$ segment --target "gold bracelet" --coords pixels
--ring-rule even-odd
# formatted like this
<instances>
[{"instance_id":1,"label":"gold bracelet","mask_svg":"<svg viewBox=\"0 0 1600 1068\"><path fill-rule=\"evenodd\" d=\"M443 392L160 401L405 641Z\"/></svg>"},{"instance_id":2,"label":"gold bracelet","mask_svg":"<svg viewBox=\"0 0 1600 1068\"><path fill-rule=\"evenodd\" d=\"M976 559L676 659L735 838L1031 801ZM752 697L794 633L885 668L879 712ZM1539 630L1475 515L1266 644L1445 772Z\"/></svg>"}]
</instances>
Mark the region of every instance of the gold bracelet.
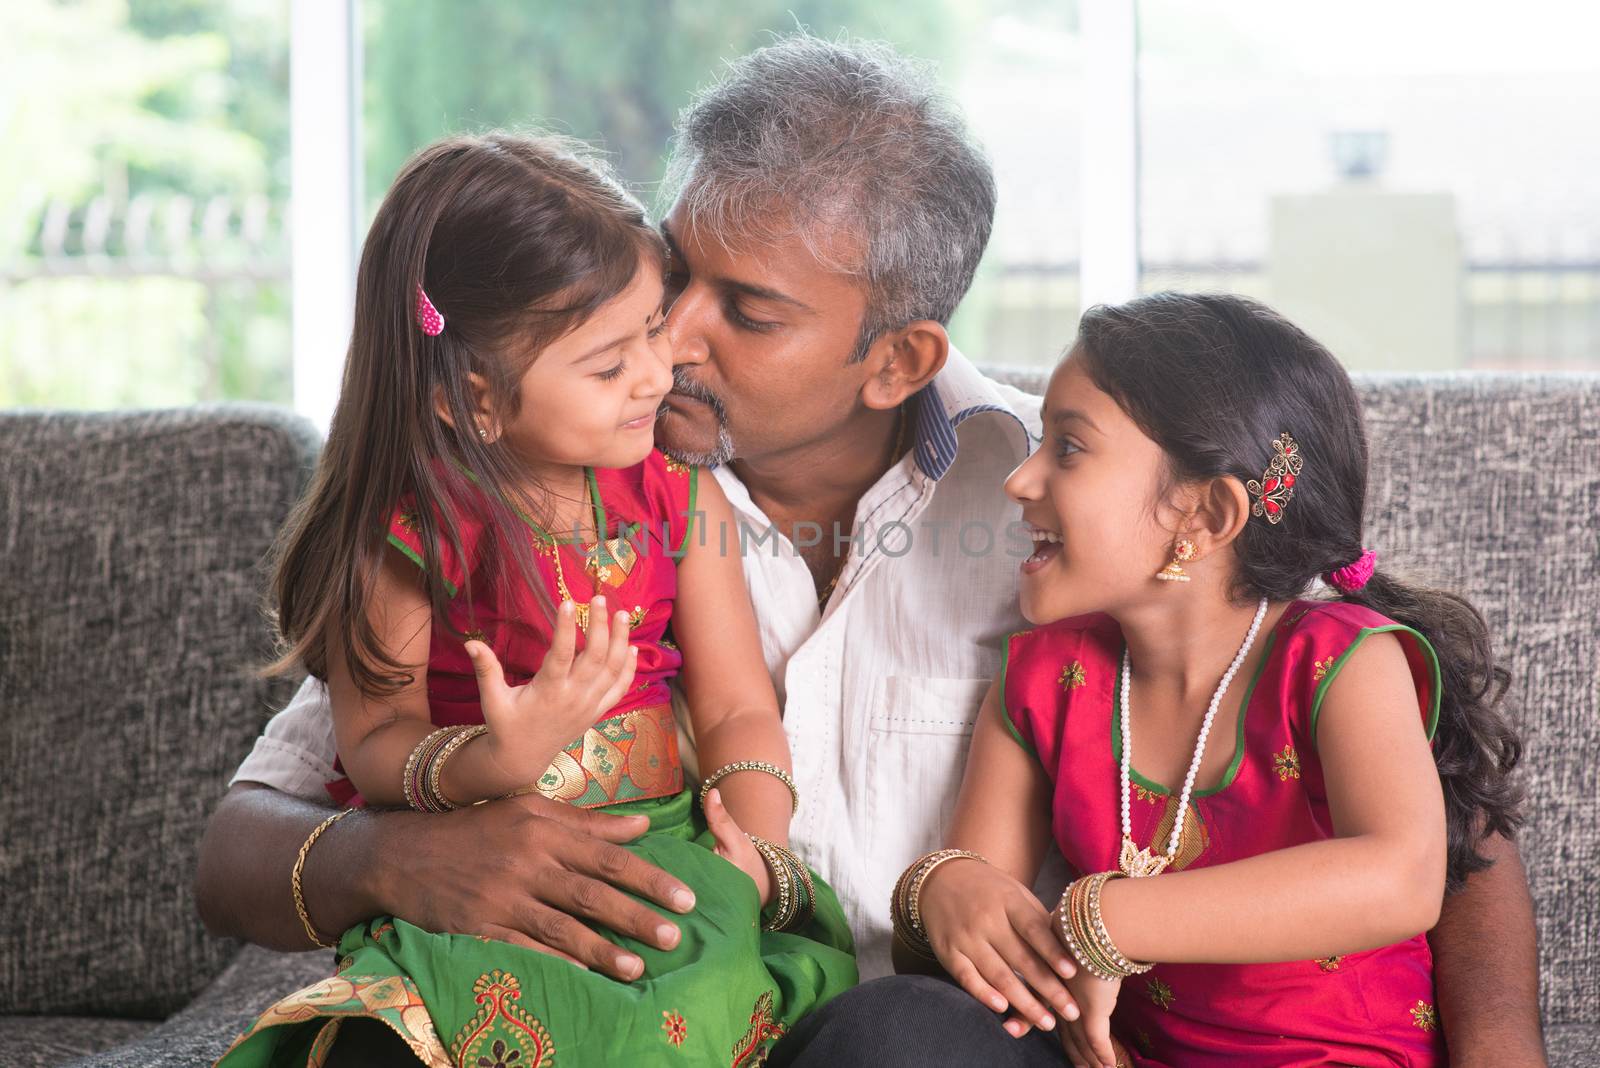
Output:
<instances>
[{"instance_id":1,"label":"gold bracelet","mask_svg":"<svg viewBox=\"0 0 1600 1068\"><path fill-rule=\"evenodd\" d=\"M714 772L703 782L699 792L699 800L703 808L708 791L721 779L733 773L744 771L759 771L772 775L784 783L790 791L792 799L792 814L798 811L799 801L797 788L791 776L777 765L764 761L740 761L725 765Z\"/></svg>"},{"instance_id":2,"label":"gold bracelet","mask_svg":"<svg viewBox=\"0 0 1600 1068\"><path fill-rule=\"evenodd\" d=\"M345 808L331 815L325 819L313 830L300 848L292 869L291 882L292 899L299 918L310 941L321 948L336 948L336 943L327 943L322 940L313 925L303 899L302 884L302 871L310 850L319 837L334 823L353 812L354 808Z\"/></svg>"}]
</instances>

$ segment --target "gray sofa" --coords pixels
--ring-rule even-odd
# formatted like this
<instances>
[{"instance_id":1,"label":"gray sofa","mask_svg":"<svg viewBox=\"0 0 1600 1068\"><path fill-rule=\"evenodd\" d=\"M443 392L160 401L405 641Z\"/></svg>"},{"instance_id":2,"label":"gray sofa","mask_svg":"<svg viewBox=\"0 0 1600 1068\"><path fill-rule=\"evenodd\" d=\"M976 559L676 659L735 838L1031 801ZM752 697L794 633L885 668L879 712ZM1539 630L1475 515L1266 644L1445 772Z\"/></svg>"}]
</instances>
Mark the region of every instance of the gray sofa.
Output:
<instances>
[{"instance_id":1,"label":"gray sofa","mask_svg":"<svg viewBox=\"0 0 1600 1068\"><path fill-rule=\"evenodd\" d=\"M309 425L279 410L233 407L105 414L0 413L0 897L6 907L0 967L0 1065L208 1065L268 1000L328 973L330 953L283 955L210 938L198 921L190 886L202 827L227 779L285 690L251 675L269 649L260 610L261 558L308 476L318 443ZM1536 901L1541 944L1542 1006L1553 1065L1600 1064L1600 774L1600 378L1448 377L1362 380L1375 452L1370 542L1391 563L1461 589L1483 606L1515 681L1510 695L1526 736L1530 819L1522 843ZM1043 382L1034 371L1003 375L1037 393Z\"/></svg>"}]
</instances>

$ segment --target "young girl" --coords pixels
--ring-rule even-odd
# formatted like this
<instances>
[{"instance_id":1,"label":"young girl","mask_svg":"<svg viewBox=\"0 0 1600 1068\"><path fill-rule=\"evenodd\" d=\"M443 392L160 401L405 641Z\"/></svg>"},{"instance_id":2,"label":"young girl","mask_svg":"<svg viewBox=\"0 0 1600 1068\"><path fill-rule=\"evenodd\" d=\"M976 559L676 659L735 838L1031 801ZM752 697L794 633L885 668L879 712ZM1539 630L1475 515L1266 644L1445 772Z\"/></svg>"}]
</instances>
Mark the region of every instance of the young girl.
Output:
<instances>
[{"instance_id":1,"label":"young girl","mask_svg":"<svg viewBox=\"0 0 1600 1068\"><path fill-rule=\"evenodd\" d=\"M604 933L643 961L635 982L617 983L508 930L503 941L423 931L397 918L377 917L339 939L337 974L270 1007L224 1057L224 1064L324 1064L345 1022L365 1018L338 1050L377 1038L429 1065L540 1066L672 1062L718 1066L754 1063L796 1019L857 980L847 927L833 892L785 847L795 798L784 736L737 556L708 548L696 525L732 521L717 482L652 450L654 418L673 380L663 324L664 246L634 200L562 141L497 136L452 139L424 150L402 172L376 216L359 268L356 323L341 396L311 492L288 530L274 585L287 658L328 683L342 773L329 790L339 800L441 811L533 790L576 805L650 817L650 832L627 848L686 882L696 899L671 950ZM684 781L667 687L676 676L689 700L702 770L709 772L703 820ZM496 856L461 855L462 878ZM296 886L296 904L312 938L321 941Z\"/></svg>"},{"instance_id":2,"label":"young girl","mask_svg":"<svg viewBox=\"0 0 1600 1068\"><path fill-rule=\"evenodd\" d=\"M996 1011L1014 1010L1010 1034L1063 1024L1060 1044L1072 1065L1442 1065L1445 1059L1426 939L1446 890L1486 863L1476 850L1485 835L1515 830L1518 796L1505 777L1519 756L1517 739L1495 707L1504 688L1480 615L1457 596L1407 587L1380 571L1362 537L1369 452L1349 377L1322 346L1265 307L1242 298L1161 294L1086 314L1077 345L1053 374L1043 406L1044 445L1008 478L1036 546L1021 568L1021 609L1036 628L1009 637L1004 666L981 711L948 849L908 868L893 903L903 963L921 951ZM1078 877L1051 915L1028 892L1051 834ZM1042 1063L1060 1063L1061 1051L1037 1031L1024 1048ZM1320 575L1331 596L1306 599Z\"/></svg>"}]
</instances>

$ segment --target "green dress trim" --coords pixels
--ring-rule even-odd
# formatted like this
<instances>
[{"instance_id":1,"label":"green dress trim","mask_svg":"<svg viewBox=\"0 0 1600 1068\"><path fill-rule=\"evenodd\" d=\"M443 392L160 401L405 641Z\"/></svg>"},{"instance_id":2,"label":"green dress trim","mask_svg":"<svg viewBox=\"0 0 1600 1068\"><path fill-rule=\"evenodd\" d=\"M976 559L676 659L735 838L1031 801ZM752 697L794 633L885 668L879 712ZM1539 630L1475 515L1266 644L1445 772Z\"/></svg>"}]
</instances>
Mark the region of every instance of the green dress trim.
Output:
<instances>
[{"instance_id":1,"label":"green dress trim","mask_svg":"<svg viewBox=\"0 0 1600 1068\"><path fill-rule=\"evenodd\" d=\"M689 493L684 533L673 553L678 557L682 556L694 526L695 508L697 496L699 467L691 466L688 473L689 477Z\"/></svg>"},{"instance_id":2,"label":"green dress trim","mask_svg":"<svg viewBox=\"0 0 1600 1068\"><path fill-rule=\"evenodd\" d=\"M1215 796L1233 783L1242 764L1245 753L1245 737L1247 712L1257 684L1271 658L1278 634L1276 626L1268 637L1262 656L1241 698L1235 732L1235 752L1222 780L1217 786L1207 789L1196 789L1191 792L1191 799ZM1121 671L1119 667L1113 694L1111 718L1112 757L1120 765L1122 753L1122 740L1120 722ZM1172 796L1169 789L1145 777L1130 766L1130 780L1147 790L1165 796Z\"/></svg>"},{"instance_id":3,"label":"green dress trim","mask_svg":"<svg viewBox=\"0 0 1600 1068\"><path fill-rule=\"evenodd\" d=\"M1430 691L1431 705L1426 731L1427 738L1431 742L1435 735L1441 708L1442 673L1436 652L1428 639L1414 628L1400 624L1391 624L1360 630L1348 648L1335 661L1317 687L1313 701L1310 724L1310 735L1314 747L1316 743L1317 730L1321 707L1329 687L1345 664L1370 635L1388 633L1404 634L1414 639L1429 665L1431 681Z\"/></svg>"},{"instance_id":4,"label":"green dress trim","mask_svg":"<svg viewBox=\"0 0 1600 1068\"><path fill-rule=\"evenodd\" d=\"M1006 700L1006 678L1009 665L1009 657L1012 639L1016 634L1007 635L1004 643L1000 676L1001 707L1003 722L1009 733L1024 750L1038 760L1037 749L1021 734L1011 717Z\"/></svg>"}]
</instances>

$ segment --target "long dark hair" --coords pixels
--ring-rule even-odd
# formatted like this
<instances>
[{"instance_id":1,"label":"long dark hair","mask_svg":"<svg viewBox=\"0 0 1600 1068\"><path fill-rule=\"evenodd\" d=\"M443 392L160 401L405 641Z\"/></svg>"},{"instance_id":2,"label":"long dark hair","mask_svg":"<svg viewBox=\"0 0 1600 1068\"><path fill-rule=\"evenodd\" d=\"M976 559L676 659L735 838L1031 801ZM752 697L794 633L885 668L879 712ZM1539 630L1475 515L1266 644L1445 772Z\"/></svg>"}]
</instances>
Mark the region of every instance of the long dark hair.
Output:
<instances>
[{"instance_id":1,"label":"long dark hair","mask_svg":"<svg viewBox=\"0 0 1600 1068\"><path fill-rule=\"evenodd\" d=\"M1289 601L1309 592L1315 579L1353 562L1362 554L1369 450L1359 400L1347 373L1323 345L1259 302L1235 296L1158 293L1119 305L1093 307L1081 319L1078 350L1090 375L1166 453L1171 479L1180 482L1226 477L1260 480L1272 457L1271 443L1285 431L1299 444L1308 477L1301 477L1278 526L1252 519L1234 542L1238 565L1235 598ZM1446 802L1449 844L1448 889L1456 891L1468 875L1490 865L1478 848L1490 833L1511 837L1521 822L1522 789L1508 776L1521 757L1521 740L1500 707L1510 675L1495 663L1486 623L1475 607L1457 594L1405 584L1380 569L1360 591L1340 596L1422 632L1435 649L1442 673L1441 706L1434 751Z\"/></svg>"},{"instance_id":2,"label":"long dark hair","mask_svg":"<svg viewBox=\"0 0 1600 1068\"><path fill-rule=\"evenodd\" d=\"M337 637L352 678L364 693L381 696L412 681L376 635L367 613L394 509L408 499L423 542L427 589L437 625L452 596L440 568L442 545L464 560L456 515L472 509L490 533L516 530L519 511L538 516L549 503L528 488L536 485L508 449L480 440L469 372L485 377L498 411L516 413L518 380L541 348L571 331L630 284L644 256L665 260L665 247L640 206L579 143L553 137L498 134L449 138L419 151L404 167L376 213L358 270L354 325L338 403L312 485L279 539L270 596L282 647L281 659L266 670L328 676L329 637ZM475 551L534 577L528 538L501 535ZM441 334L427 337L413 320L419 283L446 322ZM451 416L448 422L436 413L441 402Z\"/></svg>"}]
</instances>

